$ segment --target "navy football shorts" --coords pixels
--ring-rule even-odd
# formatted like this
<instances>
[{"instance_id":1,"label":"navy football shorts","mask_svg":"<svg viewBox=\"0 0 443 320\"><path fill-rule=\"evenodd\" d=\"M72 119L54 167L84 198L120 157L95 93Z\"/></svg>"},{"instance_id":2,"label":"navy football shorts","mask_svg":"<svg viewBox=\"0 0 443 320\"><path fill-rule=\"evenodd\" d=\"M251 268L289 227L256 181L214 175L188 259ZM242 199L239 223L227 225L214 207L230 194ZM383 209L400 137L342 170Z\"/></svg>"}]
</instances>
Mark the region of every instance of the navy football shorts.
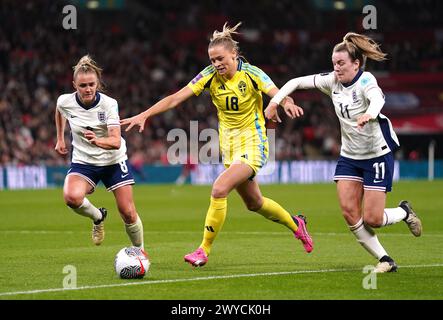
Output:
<instances>
[{"instance_id":1,"label":"navy football shorts","mask_svg":"<svg viewBox=\"0 0 443 320\"><path fill-rule=\"evenodd\" d=\"M93 188L90 193L92 193L96 187L99 181L102 181L108 191L112 191L122 186L131 185L135 183L131 170L127 163L127 160L125 160L113 165L105 166L97 166L80 164L76 163L72 163L70 168L67 173L69 175L77 175L85 179Z\"/></svg>"},{"instance_id":2,"label":"navy football shorts","mask_svg":"<svg viewBox=\"0 0 443 320\"><path fill-rule=\"evenodd\" d=\"M364 160L356 160L341 156L339 157L334 176L334 181L343 180L349 180L362 182L365 190L370 190L386 192L390 192L392 188L392 184L394 171L394 158L392 152L388 153L388 154L375 158Z\"/></svg>"}]
</instances>

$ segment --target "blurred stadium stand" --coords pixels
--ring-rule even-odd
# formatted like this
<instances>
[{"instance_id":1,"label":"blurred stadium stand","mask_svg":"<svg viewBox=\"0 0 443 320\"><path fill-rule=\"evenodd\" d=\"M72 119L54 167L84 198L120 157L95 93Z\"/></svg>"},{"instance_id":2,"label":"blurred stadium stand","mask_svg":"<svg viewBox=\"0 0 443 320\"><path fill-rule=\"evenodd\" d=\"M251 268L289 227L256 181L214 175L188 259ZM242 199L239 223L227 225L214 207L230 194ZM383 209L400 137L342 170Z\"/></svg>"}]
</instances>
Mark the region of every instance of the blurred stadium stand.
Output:
<instances>
[{"instance_id":1,"label":"blurred stadium stand","mask_svg":"<svg viewBox=\"0 0 443 320\"><path fill-rule=\"evenodd\" d=\"M242 20L240 48L247 59L267 72L279 87L292 77L332 70L330 58L332 48L348 31L365 32L374 37L389 56L389 60L382 63L368 63L367 69L375 74L386 96L386 104L383 113L390 117L399 135L402 148L395 154L398 159L422 159L427 157L428 143L433 140L437 142L436 156L443 159L443 3L436 0L340 1L345 9L339 10L334 7L338 1L276 1L183 1L175 0L161 1L121 0L107 1L1 0L0 8L0 166L37 164L50 165L67 165L69 158L61 159L53 150L55 143L54 107L58 95L72 91L72 67L82 55L90 53L104 69L106 92L119 101L121 118L136 114L165 96L181 88L208 64L207 47L209 37L213 30L220 29L226 20L232 25ZM295 121L284 120L276 129L276 159L335 159L339 151L339 132L338 123L329 99L319 92L312 90L297 93L294 98L305 110L305 117ZM137 131L123 134L128 143L128 154L138 164L166 163L167 132L175 127L189 131L190 120L198 120L200 129L217 127L216 111L206 94L188 101L176 109L151 119L142 136ZM377 29L366 32L362 27L363 14L361 9L363 4L373 4L377 9ZM71 3L77 8L77 30L64 30L62 8Z\"/></svg>"}]
</instances>

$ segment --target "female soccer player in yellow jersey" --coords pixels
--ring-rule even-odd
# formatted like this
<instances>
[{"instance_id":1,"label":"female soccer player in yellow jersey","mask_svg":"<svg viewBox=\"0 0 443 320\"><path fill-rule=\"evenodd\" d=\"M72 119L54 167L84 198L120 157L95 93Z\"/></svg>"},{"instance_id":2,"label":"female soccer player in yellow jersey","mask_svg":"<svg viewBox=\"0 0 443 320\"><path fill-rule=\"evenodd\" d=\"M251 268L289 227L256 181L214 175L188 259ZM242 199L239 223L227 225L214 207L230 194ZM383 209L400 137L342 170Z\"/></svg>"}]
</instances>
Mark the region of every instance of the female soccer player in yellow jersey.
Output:
<instances>
[{"instance_id":1,"label":"female soccer player in yellow jersey","mask_svg":"<svg viewBox=\"0 0 443 320\"><path fill-rule=\"evenodd\" d=\"M248 63L240 56L238 44L232 37L241 23L231 28L224 24L222 32L214 31L208 47L208 53L211 64L202 71L186 86L177 92L166 97L145 111L133 117L121 120L121 125L128 125L126 132L135 126L139 126L139 132L143 131L145 122L148 118L173 108L193 96L207 89L216 108L219 120L219 135L221 151L225 170L218 177L213 184L209 208L207 212L202 243L196 251L184 256L184 260L194 266L202 266L207 263L213 242L223 225L227 211L227 196L234 188L238 192L248 209L258 213L270 220L282 224L291 230L297 239L300 239L307 253L313 251L313 242L306 229L306 221L304 216L293 216L276 202L268 198L262 196L257 182L253 178L266 162L268 157L268 147L263 110L262 91L271 98L279 91L271 79L260 69ZM282 105L287 115L292 118L301 116L304 111L293 103L283 100Z\"/></svg>"}]
</instances>

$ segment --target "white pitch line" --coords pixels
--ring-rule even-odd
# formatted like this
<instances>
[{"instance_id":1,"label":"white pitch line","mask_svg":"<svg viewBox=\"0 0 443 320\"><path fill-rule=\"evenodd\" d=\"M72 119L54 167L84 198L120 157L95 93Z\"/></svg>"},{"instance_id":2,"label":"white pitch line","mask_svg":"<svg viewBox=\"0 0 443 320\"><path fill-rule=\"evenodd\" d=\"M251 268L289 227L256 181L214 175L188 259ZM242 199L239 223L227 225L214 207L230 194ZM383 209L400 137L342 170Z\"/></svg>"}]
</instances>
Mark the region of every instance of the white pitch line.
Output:
<instances>
[{"instance_id":1,"label":"white pitch line","mask_svg":"<svg viewBox=\"0 0 443 320\"><path fill-rule=\"evenodd\" d=\"M179 279L159 280L124 283L90 286L83 286L75 288L55 288L24 291L6 292L0 293L0 296L22 295L27 294L34 294L56 292L95 289L141 285L148 285L170 283L215 280L224 279L244 278L251 277L274 276L300 274L319 273L348 272L361 270L357 268L353 268L351 269L334 269L312 270L287 271L279 272L245 274L217 276L201 277ZM443 264L429 264L427 265L411 265L399 266L399 268L422 268L443 267Z\"/></svg>"},{"instance_id":2,"label":"white pitch line","mask_svg":"<svg viewBox=\"0 0 443 320\"><path fill-rule=\"evenodd\" d=\"M90 233L90 231L85 231L53 230L0 230L0 234L31 234L35 235L56 234L69 234ZM287 235L287 232L277 232L255 231L224 231L223 234L253 235ZM145 233L156 234L192 234L201 233L201 231L145 231ZM317 236L343 236L350 235L350 232L313 232L310 234ZM379 236L386 237L409 237L412 235L409 233L378 233ZM443 237L443 234L435 233L429 233L425 234L422 234L421 237ZM107 233L119 233L122 231L107 231Z\"/></svg>"}]
</instances>

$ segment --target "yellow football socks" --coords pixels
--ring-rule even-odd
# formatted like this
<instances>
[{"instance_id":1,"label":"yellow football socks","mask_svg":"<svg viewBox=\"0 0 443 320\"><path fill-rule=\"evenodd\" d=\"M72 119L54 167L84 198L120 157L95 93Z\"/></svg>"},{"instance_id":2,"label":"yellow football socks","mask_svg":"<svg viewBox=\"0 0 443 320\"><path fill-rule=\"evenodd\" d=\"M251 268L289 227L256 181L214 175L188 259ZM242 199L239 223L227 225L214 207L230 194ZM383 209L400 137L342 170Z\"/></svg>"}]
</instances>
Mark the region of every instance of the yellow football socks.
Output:
<instances>
[{"instance_id":1,"label":"yellow football socks","mask_svg":"<svg viewBox=\"0 0 443 320\"><path fill-rule=\"evenodd\" d=\"M206 217L205 222L205 226L203 240L200 246L205 252L208 256L212 246L212 244L218 233L221 230L225 220L227 209L227 198L215 198L211 197L210 205Z\"/></svg>"},{"instance_id":2,"label":"yellow football socks","mask_svg":"<svg viewBox=\"0 0 443 320\"><path fill-rule=\"evenodd\" d=\"M263 197L263 204L261 208L257 212L266 218L273 221L284 225L294 232L298 231L298 226L297 226L289 213L281 206L276 202L269 198Z\"/></svg>"}]
</instances>

